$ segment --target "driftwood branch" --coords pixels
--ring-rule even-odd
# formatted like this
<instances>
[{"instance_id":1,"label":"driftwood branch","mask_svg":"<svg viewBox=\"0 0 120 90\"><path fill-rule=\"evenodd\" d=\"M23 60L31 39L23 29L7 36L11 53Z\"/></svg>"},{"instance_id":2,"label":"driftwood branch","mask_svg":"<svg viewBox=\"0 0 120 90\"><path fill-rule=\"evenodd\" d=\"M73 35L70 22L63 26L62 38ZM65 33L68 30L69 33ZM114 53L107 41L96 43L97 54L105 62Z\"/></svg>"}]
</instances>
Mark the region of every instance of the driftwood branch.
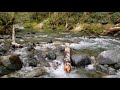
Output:
<instances>
[{"instance_id":1,"label":"driftwood branch","mask_svg":"<svg viewBox=\"0 0 120 90\"><path fill-rule=\"evenodd\" d=\"M15 27L16 29L15 25L13 25L12 32L12 43L11 41L12 47L17 48L22 48L23 46L17 43L16 44L15 37Z\"/></svg>"},{"instance_id":2,"label":"driftwood branch","mask_svg":"<svg viewBox=\"0 0 120 90\"><path fill-rule=\"evenodd\" d=\"M110 28L104 31L104 33L102 33L103 35L112 34L113 32L113 34L120 31L120 27L113 27L111 28Z\"/></svg>"},{"instance_id":3,"label":"driftwood branch","mask_svg":"<svg viewBox=\"0 0 120 90\"><path fill-rule=\"evenodd\" d=\"M70 73L71 69L71 65L70 54L70 47L69 43L65 43L65 47L64 56L64 70L68 73Z\"/></svg>"}]
</instances>

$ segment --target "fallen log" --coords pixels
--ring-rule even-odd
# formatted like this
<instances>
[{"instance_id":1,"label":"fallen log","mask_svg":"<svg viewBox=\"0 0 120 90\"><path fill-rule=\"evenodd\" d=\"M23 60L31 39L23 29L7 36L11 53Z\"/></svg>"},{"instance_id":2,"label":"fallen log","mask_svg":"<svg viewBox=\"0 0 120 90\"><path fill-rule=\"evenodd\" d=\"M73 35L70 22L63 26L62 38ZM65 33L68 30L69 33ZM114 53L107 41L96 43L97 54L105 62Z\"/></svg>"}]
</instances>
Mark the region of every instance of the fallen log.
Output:
<instances>
[{"instance_id":1,"label":"fallen log","mask_svg":"<svg viewBox=\"0 0 120 90\"><path fill-rule=\"evenodd\" d=\"M120 31L120 27L113 27L109 29L108 32Z\"/></svg>"},{"instance_id":2,"label":"fallen log","mask_svg":"<svg viewBox=\"0 0 120 90\"><path fill-rule=\"evenodd\" d=\"M120 27L113 27L111 28L110 28L104 31L103 34L103 35L112 34L116 33L120 31Z\"/></svg>"},{"instance_id":3,"label":"fallen log","mask_svg":"<svg viewBox=\"0 0 120 90\"><path fill-rule=\"evenodd\" d=\"M64 56L64 71L67 71L65 72L70 73L71 69L71 65L70 54L70 47L69 43L65 43L65 47Z\"/></svg>"}]
</instances>

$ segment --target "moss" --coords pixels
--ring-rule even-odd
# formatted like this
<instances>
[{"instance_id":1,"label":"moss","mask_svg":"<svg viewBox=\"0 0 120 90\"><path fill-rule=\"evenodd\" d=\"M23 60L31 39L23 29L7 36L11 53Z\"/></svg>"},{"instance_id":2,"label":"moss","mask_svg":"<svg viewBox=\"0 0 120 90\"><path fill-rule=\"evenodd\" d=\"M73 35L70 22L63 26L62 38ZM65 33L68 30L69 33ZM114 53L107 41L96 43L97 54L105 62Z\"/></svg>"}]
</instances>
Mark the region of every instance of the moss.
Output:
<instances>
[{"instance_id":1,"label":"moss","mask_svg":"<svg viewBox=\"0 0 120 90\"><path fill-rule=\"evenodd\" d=\"M90 16L89 15L85 15L80 18L80 23L85 23Z\"/></svg>"},{"instance_id":2,"label":"moss","mask_svg":"<svg viewBox=\"0 0 120 90\"><path fill-rule=\"evenodd\" d=\"M61 32L65 30L65 26L61 25L57 27L55 26L47 25L46 24L42 30L41 29L42 32L51 33L56 33L54 32L58 33L56 32Z\"/></svg>"},{"instance_id":3,"label":"moss","mask_svg":"<svg viewBox=\"0 0 120 90\"><path fill-rule=\"evenodd\" d=\"M26 34L27 33L35 33L40 32L38 30L31 28L25 28L23 31L22 29L20 33ZM17 34L18 34L18 33L17 32Z\"/></svg>"},{"instance_id":4,"label":"moss","mask_svg":"<svg viewBox=\"0 0 120 90\"><path fill-rule=\"evenodd\" d=\"M93 33L98 34L99 34L103 32L104 28L103 25L99 24L85 24L87 23L83 24L83 30L87 30L85 31L95 34Z\"/></svg>"},{"instance_id":5,"label":"moss","mask_svg":"<svg viewBox=\"0 0 120 90\"><path fill-rule=\"evenodd\" d=\"M78 71L79 74L83 76L85 76L89 78L101 78L106 75L108 74L98 71L88 71L83 68L79 68Z\"/></svg>"},{"instance_id":6,"label":"moss","mask_svg":"<svg viewBox=\"0 0 120 90\"><path fill-rule=\"evenodd\" d=\"M111 18L112 22L116 24L116 23L120 23L120 12L114 12L111 16Z\"/></svg>"},{"instance_id":7,"label":"moss","mask_svg":"<svg viewBox=\"0 0 120 90\"><path fill-rule=\"evenodd\" d=\"M23 64L19 57L15 55L9 57L11 64L6 67L7 68L11 70L20 70L18 69L22 68L22 64Z\"/></svg>"},{"instance_id":8,"label":"moss","mask_svg":"<svg viewBox=\"0 0 120 90\"><path fill-rule=\"evenodd\" d=\"M37 23L35 22L25 22L23 25L28 28L31 28L37 25Z\"/></svg>"},{"instance_id":9,"label":"moss","mask_svg":"<svg viewBox=\"0 0 120 90\"><path fill-rule=\"evenodd\" d=\"M4 34L4 32L3 28L0 28L0 34Z\"/></svg>"}]
</instances>

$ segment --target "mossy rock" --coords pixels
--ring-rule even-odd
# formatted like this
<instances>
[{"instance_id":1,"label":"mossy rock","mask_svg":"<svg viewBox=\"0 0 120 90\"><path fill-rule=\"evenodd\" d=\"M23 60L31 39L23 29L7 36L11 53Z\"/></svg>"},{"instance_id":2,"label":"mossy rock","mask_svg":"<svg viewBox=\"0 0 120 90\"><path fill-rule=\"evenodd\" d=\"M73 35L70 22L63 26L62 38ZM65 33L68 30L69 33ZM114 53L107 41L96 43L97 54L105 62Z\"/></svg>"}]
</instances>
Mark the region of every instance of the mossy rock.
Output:
<instances>
[{"instance_id":1,"label":"mossy rock","mask_svg":"<svg viewBox=\"0 0 120 90\"><path fill-rule=\"evenodd\" d=\"M7 69L14 70L20 70L18 69L22 68L22 62L19 57L20 56L14 55L10 55L6 56L1 56L0 59L1 64L7 68Z\"/></svg>"}]
</instances>

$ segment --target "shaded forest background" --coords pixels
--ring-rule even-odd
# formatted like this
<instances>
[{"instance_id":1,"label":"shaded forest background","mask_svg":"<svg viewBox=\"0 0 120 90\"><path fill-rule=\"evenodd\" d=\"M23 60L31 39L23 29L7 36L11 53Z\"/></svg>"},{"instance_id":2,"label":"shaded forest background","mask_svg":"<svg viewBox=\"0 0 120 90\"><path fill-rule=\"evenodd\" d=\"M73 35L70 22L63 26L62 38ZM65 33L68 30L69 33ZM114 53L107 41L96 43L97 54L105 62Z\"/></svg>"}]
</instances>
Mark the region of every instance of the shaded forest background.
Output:
<instances>
[{"instance_id":1,"label":"shaded forest background","mask_svg":"<svg viewBox=\"0 0 120 90\"><path fill-rule=\"evenodd\" d=\"M0 34L9 34L11 33L11 29L13 24L20 24L24 26L25 28L24 32L26 31L35 32L46 31L44 32L63 31L81 31L86 30L93 33L97 33L97 34L101 33L105 30L111 27L112 27L117 24L120 23L120 12L0 12Z\"/></svg>"}]
</instances>

